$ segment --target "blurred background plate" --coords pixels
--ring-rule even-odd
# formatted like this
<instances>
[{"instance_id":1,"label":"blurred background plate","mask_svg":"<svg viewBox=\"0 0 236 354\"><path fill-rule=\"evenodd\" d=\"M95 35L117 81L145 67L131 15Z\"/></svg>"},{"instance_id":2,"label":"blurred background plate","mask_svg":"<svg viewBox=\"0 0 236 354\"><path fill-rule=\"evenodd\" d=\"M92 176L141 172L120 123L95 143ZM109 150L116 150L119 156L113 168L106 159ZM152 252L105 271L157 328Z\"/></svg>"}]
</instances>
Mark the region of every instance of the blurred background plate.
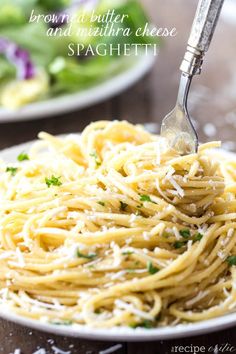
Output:
<instances>
[{"instance_id":1,"label":"blurred background plate","mask_svg":"<svg viewBox=\"0 0 236 354\"><path fill-rule=\"evenodd\" d=\"M148 72L153 66L156 59L151 53L147 55L139 56L134 59L134 63L132 67L130 67L116 76L88 89L75 93L58 97L43 101L33 103L16 110L11 110L3 108L0 108L0 123L8 123L12 122L37 119L38 118L46 118L50 116L84 108L107 99L120 93L134 84Z\"/></svg>"}]
</instances>

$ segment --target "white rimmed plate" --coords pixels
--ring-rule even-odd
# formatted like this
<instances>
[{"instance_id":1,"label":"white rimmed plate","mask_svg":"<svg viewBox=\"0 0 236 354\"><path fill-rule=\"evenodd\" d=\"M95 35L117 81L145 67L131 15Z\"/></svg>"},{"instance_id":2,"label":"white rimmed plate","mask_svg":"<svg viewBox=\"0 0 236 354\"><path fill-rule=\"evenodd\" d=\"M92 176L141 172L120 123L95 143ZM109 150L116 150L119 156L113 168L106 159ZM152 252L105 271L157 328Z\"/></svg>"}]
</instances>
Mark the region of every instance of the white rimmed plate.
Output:
<instances>
[{"instance_id":1,"label":"white rimmed plate","mask_svg":"<svg viewBox=\"0 0 236 354\"><path fill-rule=\"evenodd\" d=\"M222 330L236 325L236 313L231 314L200 322L188 324L182 324L174 326L167 326L162 328L150 329L146 329L140 328L134 329L126 327L115 327L111 329L96 329L88 326L76 325L67 326L63 325L55 325L25 318L10 312L3 306L0 307L0 317L27 327L59 335L84 338L94 340L121 341L150 341L186 337L214 332L218 330ZM8 162L15 162L18 155L23 151L27 151L33 142L29 142L24 144L19 145L0 151L0 158L1 158ZM223 155L226 158L236 158L235 154L227 152L223 150L219 150L219 153Z\"/></svg>"},{"instance_id":2,"label":"white rimmed plate","mask_svg":"<svg viewBox=\"0 0 236 354\"><path fill-rule=\"evenodd\" d=\"M133 58L135 64L115 76L88 89L71 94L63 95L43 101L33 103L16 110L11 110L0 107L0 123L7 123L19 121L31 120L41 118L46 118L53 115L60 114L87 107L94 104L98 103L115 95L118 94L131 86L147 73L152 67L155 61L156 57L150 54Z\"/></svg>"}]
</instances>

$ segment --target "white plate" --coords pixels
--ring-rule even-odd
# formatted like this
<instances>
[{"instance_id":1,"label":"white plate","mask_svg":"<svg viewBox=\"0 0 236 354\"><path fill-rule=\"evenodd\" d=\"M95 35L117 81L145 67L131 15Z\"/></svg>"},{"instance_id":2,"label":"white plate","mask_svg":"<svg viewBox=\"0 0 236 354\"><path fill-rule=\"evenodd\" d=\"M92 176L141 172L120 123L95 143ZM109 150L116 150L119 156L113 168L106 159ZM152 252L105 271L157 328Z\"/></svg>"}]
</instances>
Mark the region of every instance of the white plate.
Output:
<instances>
[{"instance_id":1,"label":"white plate","mask_svg":"<svg viewBox=\"0 0 236 354\"><path fill-rule=\"evenodd\" d=\"M22 317L1 309L0 317L5 319L22 325L28 327L55 334L66 336L79 337L88 339L114 341L150 341L168 339L198 335L213 332L231 327L231 326L236 325L236 313L219 317L212 319L191 324L178 325L173 327L169 326L155 329L146 329L140 328L134 329L126 327L115 327L111 329L96 329L86 326L76 325L68 326L48 324L36 320L32 320ZM1 158L8 162L12 162L16 161L16 157L23 151L27 151L32 144L32 142L26 143L0 151L0 158ZM236 158L235 154L221 150L221 154L226 157Z\"/></svg>"},{"instance_id":2,"label":"white plate","mask_svg":"<svg viewBox=\"0 0 236 354\"><path fill-rule=\"evenodd\" d=\"M84 108L96 103L98 103L115 95L123 91L134 84L150 70L155 61L156 57L150 54L137 57L134 58L134 65L113 77L97 85L85 90L72 94L59 96L48 100L33 103L16 110L11 110L0 107L0 123L30 120L41 118L46 118L50 116Z\"/></svg>"}]
</instances>

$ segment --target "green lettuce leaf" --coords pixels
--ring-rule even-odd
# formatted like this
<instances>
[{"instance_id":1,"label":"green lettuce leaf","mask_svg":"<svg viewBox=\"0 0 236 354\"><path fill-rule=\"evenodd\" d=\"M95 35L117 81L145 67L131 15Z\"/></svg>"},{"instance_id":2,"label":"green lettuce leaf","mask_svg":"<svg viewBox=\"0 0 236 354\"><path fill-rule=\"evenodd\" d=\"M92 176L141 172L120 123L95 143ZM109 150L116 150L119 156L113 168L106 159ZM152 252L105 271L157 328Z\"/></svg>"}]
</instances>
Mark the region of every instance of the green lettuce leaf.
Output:
<instances>
[{"instance_id":1,"label":"green lettuce leaf","mask_svg":"<svg viewBox=\"0 0 236 354\"><path fill-rule=\"evenodd\" d=\"M49 67L49 71L52 77L52 92L54 95L60 93L77 91L91 86L119 73L133 63L133 59L124 57L114 59L109 57L98 57L85 60L80 62L75 59L70 59L61 57L56 59Z\"/></svg>"},{"instance_id":2,"label":"green lettuce leaf","mask_svg":"<svg viewBox=\"0 0 236 354\"><path fill-rule=\"evenodd\" d=\"M37 5L38 0L26 0L28 1L22 0L0 0L0 28L3 27L9 27L18 26L26 23L29 15L34 7Z\"/></svg>"},{"instance_id":3,"label":"green lettuce leaf","mask_svg":"<svg viewBox=\"0 0 236 354\"><path fill-rule=\"evenodd\" d=\"M47 27L45 23L39 22L41 23L33 23L27 24L23 26L19 29L15 27L0 29L0 37L4 37L16 43L23 48L29 51L34 63L38 66L46 67L56 56L61 55L67 55L67 44L68 38L60 37L49 37L46 35Z\"/></svg>"}]
</instances>

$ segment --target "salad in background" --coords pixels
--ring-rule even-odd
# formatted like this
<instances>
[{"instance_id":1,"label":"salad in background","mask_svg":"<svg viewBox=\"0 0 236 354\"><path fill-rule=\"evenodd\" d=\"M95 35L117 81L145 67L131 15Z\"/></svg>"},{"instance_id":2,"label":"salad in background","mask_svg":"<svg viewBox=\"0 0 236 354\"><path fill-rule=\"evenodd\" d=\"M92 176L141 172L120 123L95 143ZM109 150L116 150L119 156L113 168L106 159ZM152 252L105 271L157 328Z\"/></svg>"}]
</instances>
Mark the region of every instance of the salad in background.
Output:
<instances>
[{"instance_id":1,"label":"salad in background","mask_svg":"<svg viewBox=\"0 0 236 354\"><path fill-rule=\"evenodd\" d=\"M82 41L87 45L95 46L100 42L120 44L130 43L153 44L153 38L145 36L138 37L134 34L129 37L120 36L116 37L91 37L83 38L54 36L49 38L46 34L48 27L63 26L68 26L68 23L57 23L47 24L43 21L29 23L29 18L32 11L39 14L65 13L74 12L79 15L80 11L87 11L89 16L89 11L95 10L97 14L104 14L110 9L114 9L117 14L126 14L130 16L120 25L131 29L132 33L136 32L137 28L144 27L148 21L147 15L138 0L82 0L78 1L60 0L0 0L0 106L15 109L33 102L64 94L83 90L109 78L123 71L133 64L133 58L122 56L93 56L89 57L81 56L68 57L68 46L70 42L78 43ZM98 23L93 23L97 27L102 25ZM77 22L72 26L81 26ZM90 1L92 6L87 6Z\"/></svg>"}]
</instances>

